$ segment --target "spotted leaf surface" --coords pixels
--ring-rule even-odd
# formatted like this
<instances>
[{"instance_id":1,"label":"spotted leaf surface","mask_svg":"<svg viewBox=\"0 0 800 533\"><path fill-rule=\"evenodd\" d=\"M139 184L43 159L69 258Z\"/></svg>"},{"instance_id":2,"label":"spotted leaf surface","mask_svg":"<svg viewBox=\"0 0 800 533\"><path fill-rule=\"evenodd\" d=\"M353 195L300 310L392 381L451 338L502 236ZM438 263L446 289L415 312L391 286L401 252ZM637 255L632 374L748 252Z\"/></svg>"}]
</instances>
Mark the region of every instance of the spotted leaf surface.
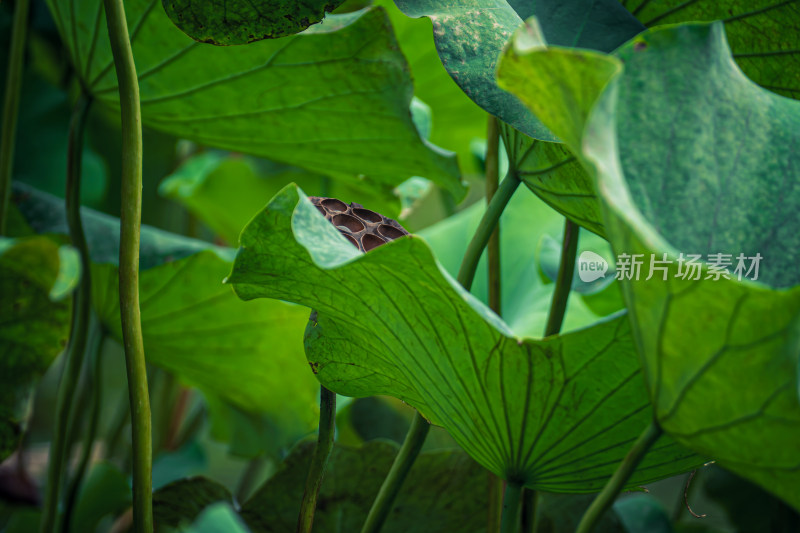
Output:
<instances>
[{"instance_id":1,"label":"spotted leaf surface","mask_svg":"<svg viewBox=\"0 0 800 533\"><path fill-rule=\"evenodd\" d=\"M800 462L800 402L798 398L798 320L800 313L797 262L798 218L793 215L800 200L800 156L796 148L799 142L800 104L762 89L746 78L733 61L721 23L663 27L643 34L611 56L592 52L527 46L525 34L506 52L499 71L500 83L520 96L578 154L585 168L596 177L608 235L616 254L655 254L665 269L647 281L647 262L638 279L632 274L621 283L657 419L663 428L679 442L717 460L721 465L753 480L800 509ZM736 255L761 258L757 283L748 273L738 280ZM714 273L722 263L712 258L717 254L730 254L730 279ZM688 275L680 254L699 254L698 273Z\"/></svg>"}]
</instances>

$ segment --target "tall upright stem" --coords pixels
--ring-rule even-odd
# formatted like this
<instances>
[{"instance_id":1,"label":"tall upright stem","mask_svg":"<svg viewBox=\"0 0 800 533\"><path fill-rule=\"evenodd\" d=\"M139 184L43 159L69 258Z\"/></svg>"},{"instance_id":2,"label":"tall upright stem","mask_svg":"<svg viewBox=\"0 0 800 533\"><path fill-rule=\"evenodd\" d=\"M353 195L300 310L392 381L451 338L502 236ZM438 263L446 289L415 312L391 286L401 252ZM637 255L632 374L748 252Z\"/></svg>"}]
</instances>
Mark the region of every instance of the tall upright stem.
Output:
<instances>
[{"instance_id":1,"label":"tall upright stem","mask_svg":"<svg viewBox=\"0 0 800 533\"><path fill-rule=\"evenodd\" d=\"M592 531L604 514L611 506L619 493L635 469L644 457L649 449L658 439L663 432L657 422L653 420L636 441L615 472L584 514L575 533L588 533Z\"/></svg>"},{"instance_id":2,"label":"tall upright stem","mask_svg":"<svg viewBox=\"0 0 800 533\"><path fill-rule=\"evenodd\" d=\"M457 278L460 284L468 291L471 287L480 257L497 225L503 211L521 182L515 172L511 171L503 180L489 204L468 247L461 265Z\"/></svg>"},{"instance_id":3,"label":"tall upright stem","mask_svg":"<svg viewBox=\"0 0 800 533\"><path fill-rule=\"evenodd\" d=\"M418 413L416 413L403 444L379 492L360 533L377 533L381 529L393 506L395 500L411 468L423 445L430 428L429 422Z\"/></svg>"},{"instance_id":4,"label":"tall upright stem","mask_svg":"<svg viewBox=\"0 0 800 533\"><path fill-rule=\"evenodd\" d=\"M142 188L142 132L138 82L122 0L104 0L109 35L118 83L121 114L122 148L121 215L120 241L119 284L122 331L127 373L132 425L133 460L133 512L134 530L138 533L151 533L153 529L152 508L152 429L139 301L139 258Z\"/></svg>"},{"instance_id":5,"label":"tall upright stem","mask_svg":"<svg viewBox=\"0 0 800 533\"><path fill-rule=\"evenodd\" d=\"M322 386L320 394L320 418L318 439L314 452L306 481L305 489L298 520L297 533L311 533L313 521L318 495L321 486L329 456L333 447L335 431L336 394Z\"/></svg>"},{"instance_id":6,"label":"tall upright stem","mask_svg":"<svg viewBox=\"0 0 800 533\"><path fill-rule=\"evenodd\" d=\"M88 369L86 382L91 395L90 418L83 444L80 459L75 472L68 486L65 503L64 526L61 530L69 532L71 528L71 521L78 499L78 495L90 461L100 416L102 397L102 347L104 343L106 332L95 317L93 321L92 338L89 349L90 358L87 362ZM71 425L79 425L78 418L82 413L72 412Z\"/></svg>"},{"instance_id":7,"label":"tall upright stem","mask_svg":"<svg viewBox=\"0 0 800 533\"><path fill-rule=\"evenodd\" d=\"M488 302L491 309L500 316L502 312L500 229L498 224L491 235L487 244L488 264ZM498 119L490 114L487 121L487 146L485 162L485 184L486 202L490 203L498 188L499 182L499 128ZM498 533L501 526L504 485L503 479L493 473L489 472L488 489L488 533Z\"/></svg>"},{"instance_id":8,"label":"tall upright stem","mask_svg":"<svg viewBox=\"0 0 800 533\"><path fill-rule=\"evenodd\" d=\"M501 311L501 280L500 231L499 222L491 234L487 245L488 263L488 289L489 307L499 315ZM498 189L499 181L499 130L497 118L491 115L488 117L487 132L486 173L485 179L486 195L486 202L490 203Z\"/></svg>"},{"instance_id":9,"label":"tall upright stem","mask_svg":"<svg viewBox=\"0 0 800 533\"><path fill-rule=\"evenodd\" d=\"M7 71L2 118L2 123L0 131L0 236L4 236L6 232L6 220L10 195L17 122L20 98L25 47L27 32L29 9L29 0L17 0L12 29Z\"/></svg>"},{"instance_id":10,"label":"tall upright stem","mask_svg":"<svg viewBox=\"0 0 800 533\"><path fill-rule=\"evenodd\" d=\"M522 492L522 486L516 483L508 482L506 486L503 504L502 520L501 529L501 533L516 533L518 528L520 511L520 507Z\"/></svg>"},{"instance_id":11,"label":"tall upright stem","mask_svg":"<svg viewBox=\"0 0 800 533\"><path fill-rule=\"evenodd\" d=\"M91 101L85 95L81 95L74 107L69 129L68 142L66 192L66 213L71 242L79 253L82 269L81 278L73 297L73 310L69 343L65 355L64 368L59 386L56 407L54 432L52 438L48 463L48 479L40 530L44 533L54 532L58 529L60 494L65 474L65 466L68 444L68 424L77 386L80 376L86 345L91 303L91 286L89 253L83 230L80 212L80 194L82 143L85 121Z\"/></svg>"},{"instance_id":12,"label":"tall upright stem","mask_svg":"<svg viewBox=\"0 0 800 533\"><path fill-rule=\"evenodd\" d=\"M545 337L556 334L560 331L562 325L571 288L573 277L579 234L579 226L570 220L566 219L564 228L560 264L554 292L548 316L548 320L545 331Z\"/></svg>"}]
</instances>

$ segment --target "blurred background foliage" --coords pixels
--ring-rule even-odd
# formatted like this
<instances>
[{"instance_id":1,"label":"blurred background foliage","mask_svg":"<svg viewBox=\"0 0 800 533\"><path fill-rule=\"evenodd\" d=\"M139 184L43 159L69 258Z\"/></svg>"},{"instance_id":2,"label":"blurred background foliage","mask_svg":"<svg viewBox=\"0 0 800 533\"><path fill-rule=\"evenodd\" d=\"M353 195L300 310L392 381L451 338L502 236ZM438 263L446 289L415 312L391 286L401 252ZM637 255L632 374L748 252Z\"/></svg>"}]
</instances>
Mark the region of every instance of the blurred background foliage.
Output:
<instances>
[{"instance_id":1,"label":"blurred background foliage","mask_svg":"<svg viewBox=\"0 0 800 533\"><path fill-rule=\"evenodd\" d=\"M441 264L454 276L483 210L483 161L485 153L485 114L451 81L436 53L429 20L404 17L391 0L376 0L388 14L414 79L413 119L423 138L457 154L463 179L470 185L468 197L460 203L422 177L408 179L396 188L371 189L366 195L353 183L267 159L213 148L144 128L144 224L223 247L237 247L240 229L282 186L295 181L309 195L331 196L355 202L397 219L410 231L421 234L432 246ZM263 391L278 395L276 404L255 410L206 384L191 363L171 364L155 358L149 374L154 421L156 516L164 530L197 520L188 532L250 527L251 531L291 531L292 507L280 498L298 502L315 423L316 382L308 371L301 386ZM114 333L97 337L99 360L85 369L78 397L80 423L71 437L73 466L86 454L90 465L70 519L71 531L124 531L130 523L130 431L123 354ZM602 526L604 531L649 532L730 532L781 531L793 511L759 488L711 464L699 470L689 484L689 474L655 483L644 491L623 496ZM14 180L63 199L68 122L78 87L58 31L43 0L33 0L15 156ZM323 491L319 516L320 531L333 531L334 516L345 516L357 523L365 515L374 492L411 421L413 409L389 397L341 398L337 415L337 447ZM501 226L504 288L502 316L517 335L541 336L559 262L562 217L526 190L519 190L511 202ZM0 531L14 533L35 531L60 368L59 358L44 374L26 411L30 415L22 446L0 465ZM440 488L474 503L467 514L442 508L424 508L412 488L401 502L404 509L438 519L421 531L484 530L480 518L488 481L485 472L472 462L443 430L434 427L409 484L428 484L435 475L462 475ZM120 126L117 113L98 105L91 108L83 152L82 205L115 218L119 213ZM585 284L575 279L564 330L581 328L623 307L616 283ZM590 497L545 494L540 502L539 533L571 531ZM0 85L4 84L13 2L0 2ZM353 478L355 471L370 471L355 483L363 495L352 508L337 506L338 479ZM306 308L281 310L298 315L287 332L300 367L306 367L301 351ZM579 247L612 259L608 243L583 229ZM276 415L282 406L301 402L306 414L299 427ZM484 302L487 298L486 267L483 259L472 292ZM97 439L87 452L81 438L93 416L97 421ZM366 468L347 450L359 447L375 459ZM349 0L336 11L342 13L360 9L370 2ZM215 272L224 277L227 263L222 253L204 260L218 263ZM219 376L220 389L244 387L232 376ZM98 265L99 282L116 274ZM177 516L170 515L176 499L183 503ZM413 531L402 524L386 531ZM180 335L177 326L162 335ZM240 506L252 496L255 504Z\"/></svg>"}]
</instances>

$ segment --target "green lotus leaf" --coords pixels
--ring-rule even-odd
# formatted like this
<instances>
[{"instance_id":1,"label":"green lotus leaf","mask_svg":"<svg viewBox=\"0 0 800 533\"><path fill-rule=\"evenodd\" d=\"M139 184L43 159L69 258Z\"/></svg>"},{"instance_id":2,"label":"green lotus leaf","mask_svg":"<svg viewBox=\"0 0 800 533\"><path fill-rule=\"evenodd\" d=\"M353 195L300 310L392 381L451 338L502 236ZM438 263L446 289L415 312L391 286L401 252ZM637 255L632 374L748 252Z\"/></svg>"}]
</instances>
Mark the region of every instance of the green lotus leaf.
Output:
<instances>
[{"instance_id":1,"label":"green lotus leaf","mask_svg":"<svg viewBox=\"0 0 800 533\"><path fill-rule=\"evenodd\" d=\"M414 77L414 95L431 107L432 115L431 137L427 139L436 145L457 153L462 174L474 174L480 171L470 150L471 141L486 137L486 113L464 93L450 76L441 61L437 52L429 21L424 19L414 19L406 16L400 11L392 0L375 0L374 5L383 7L387 12L401 49L409 64Z\"/></svg>"},{"instance_id":2,"label":"green lotus leaf","mask_svg":"<svg viewBox=\"0 0 800 533\"><path fill-rule=\"evenodd\" d=\"M195 476L175 481L155 491L153 495L153 507L154 519L160 524L173 528L177 528L192 523L207 506L222 501L233 506L233 498L227 488L212 480L201 476Z\"/></svg>"},{"instance_id":3,"label":"green lotus leaf","mask_svg":"<svg viewBox=\"0 0 800 533\"><path fill-rule=\"evenodd\" d=\"M319 387L302 359L303 330L308 318L308 310L299 306L277 301L242 302L222 281L230 270L234 251L143 226L141 252L140 303L146 360L178 375L187 382L247 412L264 414L279 431L273 443L277 450L288 446L313 429L317 420ZM92 287L93 307L103 325L116 339L121 341L117 264L119 229L119 220L83 207L82 218L92 261ZM14 202L37 232L60 233L64 228L64 203L49 195L16 185L13 196Z\"/></svg>"},{"instance_id":4,"label":"green lotus leaf","mask_svg":"<svg viewBox=\"0 0 800 533\"><path fill-rule=\"evenodd\" d=\"M493 77L498 57L503 47L517 28L522 24L522 20L508 3L504 0L395 0L396 6L408 16L414 18L427 17L432 21L434 38L441 62L452 78L473 101L490 113L533 138L557 142L556 137L514 97L499 89Z\"/></svg>"},{"instance_id":5,"label":"green lotus leaf","mask_svg":"<svg viewBox=\"0 0 800 533\"><path fill-rule=\"evenodd\" d=\"M612 51L647 28L624 7L625 2L613 0L508 0L510 4L524 21L534 15L539 22L546 40L549 44L569 47L584 48L606 52Z\"/></svg>"},{"instance_id":6,"label":"green lotus leaf","mask_svg":"<svg viewBox=\"0 0 800 533\"><path fill-rule=\"evenodd\" d=\"M601 209L595 193L593 180L576 158L564 144L547 142L533 139L506 125L502 131L503 139L511 158L513 172L529 189L551 207L576 223L602 237L605 236Z\"/></svg>"},{"instance_id":7,"label":"green lotus leaf","mask_svg":"<svg viewBox=\"0 0 800 533\"><path fill-rule=\"evenodd\" d=\"M421 452L410 471L409 476L383 529L387 533L445 533L454 531L477 532L485 530L487 519L487 472L459 450ZM314 521L316 531L358 531L363 524L375 497L397 453L398 447L392 443L375 441L354 449L337 445L332 450L319 496ZM307 475L314 447L313 442L304 442L297 446L286 459L276 474L269 480L243 505L241 516L254 533L281 533L295 529ZM426 518L422 525L418 519L422 516Z\"/></svg>"},{"instance_id":8,"label":"green lotus leaf","mask_svg":"<svg viewBox=\"0 0 800 533\"><path fill-rule=\"evenodd\" d=\"M319 0L298 2L286 0L226 1L221 4L194 0L162 0L163 7L174 24L188 35L197 41L219 45L230 45L245 44L265 39L273 39L296 34L321 21L327 12L339 6L345 0Z\"/></svg>"},{"instance_id":9,"label":"green lotus leaf","mask_svg":"<svg viewBox=\"0 0 800 533\"><path fill-rule=\"evenodd\" d=\"M626 316L618 315L587 329L538 341L514 337L504 322L452 280L440 267L427 244L417 236L398 239L362 255L331 226L294 184L284 189L246 226L229 281L242 299L278 298L313 307L319 314L307 327L306 353L312 368L323 385L345 396L391 395L406 401L437 425L442 425L475 460L502 477L548 491L583 492L598 490L651 416ZM699 462L697 457L664 439L634 477L634 484L673 474Z\"/></svg>"},{"instance_id":10,"label":"green lotus leaf","mask_svg":"<svg viewBox=\"0 0 800 533\"><path fill-rule=\"evenodd\" d=\"M71 313L71 299L67 298L78 282L80 275L80 263L77 251L68 246L64 246L45 236L32 236L15 239L0 237L0 351L0 462L17 449L26 419L34 386L36 382L66 345Z\"/></svg>"},{"instance_id":11,"label":"green lotus leaf","mask_svg":"<svg viewBox=\"0 0 800 533\"><path fill-rule=\"evenodd\" d=\"M681 0L627 0L622 3L648 27L692 21L711 21L720 20L725 23L725 31L733 57L745 75L763 87L788 97L800 98L800 3L793 0L699 0L688 2Z\"/></svg>"},{"instance_id":12,"label":"green lotus leaf","mask_svg":"<svg viewBox=\"0 0 800 533\"><path fill-rule=\"evenodd\" d=\"M800 509L800 462L800 402L798 398L798 316L800 312L800 280L796 266L800 234L795 214L800 198L800 151L800 103L768 92L747 79L732 60L721 23L654 28L620 49L615 57L592 52L527 46L525 33L506 51L499 70L499 83L519 95L580 157L587 170L596 176L609 238L616 254L642 254L643 267L639 279L629 271L622 284L656 417L662 428L679 442L756 482ZM761 257L759 274L738 270L740 253L745 267L754 267L753 257ZM665 264L647 281L652 253ZM689 253L699 255L698 271L687 276Z\"/></svg>"},{"instance_id":13,"label":"green lotus leaf","mask_svg":"<svg viewBox=\"0 0 800 533\"><path fill-rule=\"evenodd\" d=\"M413 90L407 63L399 51L387 17L381 9L368 9L344 15L329 16L324 23L296 36L259 42L243 47L214 47L195 42L175 27L155 0L130 0L125 5L139 81L143 124L149 127L210 146L257 155L368 186L395 185L412 176L427 177L460 199L465 193L454 156L426 143L419 135L408 112ZM68 6L53 0L48 3L78 76L96 100L113 109L118 108L118 91L101 1L79 0Z\"/></svg>"}]
</instances>

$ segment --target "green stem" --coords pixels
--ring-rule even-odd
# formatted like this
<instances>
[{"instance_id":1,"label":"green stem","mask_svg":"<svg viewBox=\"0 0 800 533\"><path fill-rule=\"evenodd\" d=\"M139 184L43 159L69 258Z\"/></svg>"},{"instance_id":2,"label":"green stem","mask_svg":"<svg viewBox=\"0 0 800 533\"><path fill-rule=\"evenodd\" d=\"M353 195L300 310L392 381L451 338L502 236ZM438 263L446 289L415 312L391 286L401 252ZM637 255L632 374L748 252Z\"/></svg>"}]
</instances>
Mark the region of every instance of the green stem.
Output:
<instances>
[{"instance_id":1,"label":"green stem","mask_svg":"<svg viewBox=\"0 0 800 533\"><path fill-rule=\"evenodd\" d=\"M130 411L128 401L121 396L119 399L113 418L113 422L108 426L112 429L108 433L106 439L104 455L105 459L110 459L115 453L120 443L125 427L129 423Z\"/></svg>"},{"instance_id":2,"label":"green stem","mask_svg":"<svg viewBox=\"0 0 800 533\"><path fill-rule=\"evenodd\" d=\"M77 497L87 470L91 457L97 432L102 398L102 356L101 352L106 333L103 328L95 318L93 326L93 337L90 350L90 358L87 385L92 394L90 418L78 466L70 482L67 492L64 520L64 530L68 532L71 528L71 518L77 502ZM73 424L77 424L77 416L73 416Z\"/></svg>"},{"instance_id":3,"label":"green stem","mask_svg":"<svg viewBox=\"0 0 800 533\"><path fill-rule=\"evenodd\" d=\"M524 489L522 496L522 505L521 528L521 533L534 533L536 529L536 515L539 493L532 489Z\"/></svg>"},{"instance_id":4,"label":"green stem","mask_svg":"<svg viewBox=\"0 0 800 533\"><path fill-rule=\"evenodd\" d=\"M501 215L520 183L520 179L515 172L509 172L498 188L497 192L491 200L468 247L461 265L457 278L459 282L466 290L470 289L481 255L497 225Z\"/></svg>"},{"instance_id":5,"label":"green stem","mask_svg":"<svg viewBox=\"0 0 800 533\"><path fill-rule=\"evenodd\" d=\"M133 461L133 528L136 533L150 533L153 529L152 506L152 437L151 416L143 342L139 301L139 258L142 188L142 132L138 80L128 32L123 0L104 0L109 37L118 81L121 113L122 148L119 285L122 332L128 382L132 427Z\"/></svg>"},{"instance_id":6,"label":"green stem","mask_svg":"<svg viewBox=\"0 0 800 533\"><path fill-rule=\"evenodd\" d=\"M411 468L423 445L430 428L429 422L417 412L414 418L401 448L393 463L391 468L380 489L367 518L360 533L377 533L381 529L393 506L395 500Z\"/></svg>"},{"instance_id":7,"label":"green stem","mask_svg":"<svg viewBox=\"0 0 800 533\"><path fill-rule=\"evenodd\" d=\"M487 245L488 263L488 287L489 307L499 315L501 314L501 280L500 235L499 222L491 234ZM498 190L499 179L499 134L498 121L493 115L488 116L487 133L486 174L486 199L489 204Z\"/></svg>"},{"instance_id":8,"label":"green stem","mask_svg":"<svg viewBox=\"0 0 800 533\"><path fill-rule=\"evenodd\" d=\"M2 119L2 123L0 131L0 236L4 236L6 232L6 220L10 196L17 122L22 82L22 75L29 11L29 0L17 0L15 10L11 36Z\"/></svg>"},{"instance_id":9,"label":"green stem","mask_svg":"<svg viewBox=\"0 0 800 533\"><path fill-rule=\"evenodd\" d=\"M327 463L333 446L335 429L336 394L322 386L320 397L320 416L318 440L313 455L306 482L297 528L297 533L309 533L312 527L318 494L321 486Z\"/></svg>"},{"instance_id":10,"label":"green stem","mask_svg":"<svg viewBox=\"0 0 800 533\"><path fill-rule=\"evenodd\" d=\"M492 233L487 245L488 263L488 295L489 307L499 315L501 314L502 303L501 292L501 273L500 236L499 226ZM490 203L498 188L499 182L499 125L496 117L489 115L487 123L487 147L485 163L486 173L486 202ZM504 480L490 471L489 475L488 533L499 533L502 516L502 505L504 486Z\"/></svg>"},{"instance_id":11,"label":"green stem","mask_svg":"<svg viewBox=\"0 0 800 533\"><path fill-rule=\"evenodd\" d=\"M632 473L644 457L649 449L661 435L663 431L654 419L639 437L610 479L586 511L575 533L588 533L592 531L606 511L610 508Z\"/></svg>"},{"instance_id":12,"label":"green stem","mask_svg":"<svg viewBox=\"0 0 800 533\"><path fill-rule=\"evenodd\" d=\"M236 499L240 502L245 502L250 496L267 463L264 456L262 455L250 460L244 470L240 478L236 492Z\"/></svg>"},{"instance_id":13,"label":"green stem","mask_svg":"<svg viewBox=\"0 0 800 533\"><path fill-rule=\"evenodd\" d=\"M58 528L59 516L60 493L64 478L68 443L68 424L77 386L80 376L86 345L91 302L90 260L81 220L80 208L81 155L84 126L90 103L89 99L81 95L74 107L69 129L68 142L66 192L66 213L71 242L80 254L82 271L80 281L73 296L73 311L69 343L65 355L64 369L59 386L55 414L55 423L48 463L48 479L40 530L45 533L55 532Z\"/></svg>"},{"instance_id":14,"label":"green stem","mask_svg":"<svg viewBox=\"0 0 800 533\"><path fill-rule=\"evenodd\" d=\"M545 331L545 337L556 334L560 331L563 321L573 278L580 226L566 218L564 229L560 264L554 292L548 316L548 320Z\"/></svg>"},{"instance_id":15,"label":"green stem","mask_svg":"<svg viewBox=\"0 0 800 533\"><path fill-rule=\"evenodd\" d=\"M501 533L517 533L519 521L522 487L520 484L508 482L506 486L503 502L503 509L501 529Z\"/></svg>"}]
</instances>

